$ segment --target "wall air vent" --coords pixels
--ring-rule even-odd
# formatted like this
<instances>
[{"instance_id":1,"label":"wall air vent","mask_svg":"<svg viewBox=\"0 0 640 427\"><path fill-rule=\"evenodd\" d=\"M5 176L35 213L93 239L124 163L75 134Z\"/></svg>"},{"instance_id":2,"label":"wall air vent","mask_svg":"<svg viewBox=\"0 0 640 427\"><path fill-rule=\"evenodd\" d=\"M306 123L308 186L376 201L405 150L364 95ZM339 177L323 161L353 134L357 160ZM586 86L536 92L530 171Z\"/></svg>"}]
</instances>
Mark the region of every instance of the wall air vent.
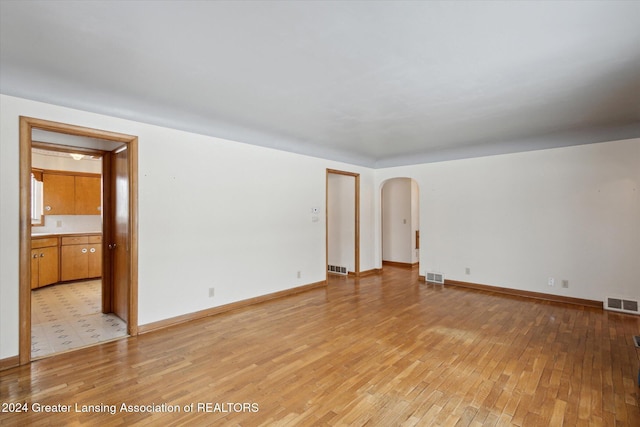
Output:
<instances>
[{"instance_id":1,"label":"wall air vent","mask_svg":"<svg viewBox=\"0 0 640 427\"><path fill-rule=\"evenodd\" d=\"M442 284L444 284L444 275L440 273L431 272L427 272L426 275L426 282Z\"/></svg>"},{"instance_id":2,"label":"wall air vent","mask_svg":"<svg viewBox=\"0 0 640 427\"><path fill-rule=\"evenodd\" d=\"M348 272L347 268L342 266L338 266L328 265L328 271L331 273L346 275L348 274Z\"/></svg>"},{"instance_id":3,"label":"wall air vent","mask_svg":"<svg viewBox=\"0 0 640 427\"><path fill-rule=\"evenodd\" d=\"M634 314L640 314L640 311L637 300L628 299L611 297L606 297L604 305L605 309L615 311Z\"/></svg>"}]
</instances>

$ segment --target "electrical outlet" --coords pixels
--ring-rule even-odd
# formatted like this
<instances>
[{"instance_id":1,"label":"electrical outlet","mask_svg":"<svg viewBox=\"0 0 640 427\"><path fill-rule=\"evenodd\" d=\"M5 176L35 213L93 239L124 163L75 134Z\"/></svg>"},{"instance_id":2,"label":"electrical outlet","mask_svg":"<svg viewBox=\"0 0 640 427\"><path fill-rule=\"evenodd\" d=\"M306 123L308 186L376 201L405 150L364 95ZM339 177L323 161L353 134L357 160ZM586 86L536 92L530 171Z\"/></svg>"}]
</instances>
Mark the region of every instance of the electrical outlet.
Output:
<instances>
[{"instance_id":1,"label":"electrical outlet","mask_svg":"<svg viewBox=\"0 0 640 427\"><path fill-rule=\"evenodd\" d=\"M209 289L209 296L210 298L214 297L215 291L216 290L212 287L210 288Z\"/></svg>"},{"instance_id":2,"label":"electrical outlet","mask_svg":"<svg viewBox=\"0 0 640 427\"><path fill-rule=\"evenodd\" d=\"M470 275L470 268L468 267L466 268L465 269L465 273L466 275Z\"/></svg>"},{"instance_id":3,"label":"electrical outlet","mask_svg":"<svg viewBox=\"0 0 640 427\"><path fill-rule=\"evenodd\" d=\"M553 277L549 277L548 280L548 286L554 287L555 285L555 279Z\"/></svg>"},{"instance_id":4,"label":"electrical outlet","mask_svg":"<svg viewBox=\"0 0 640 427\"><path fill-rule=\"evenodd\" d=\"M562 280L562 287L565 288L569 288L569 281L567 280Z\"/></svg>"},{"instance_id":5,"label":"electrical outlet","mask_svg":"<svg viewBox=\"0 0 640 427\"><path fill-rule=\"evenodd\" d=\"M297 278L301 278L301 271L297 271Z\"/></svg>"}]
</instances>

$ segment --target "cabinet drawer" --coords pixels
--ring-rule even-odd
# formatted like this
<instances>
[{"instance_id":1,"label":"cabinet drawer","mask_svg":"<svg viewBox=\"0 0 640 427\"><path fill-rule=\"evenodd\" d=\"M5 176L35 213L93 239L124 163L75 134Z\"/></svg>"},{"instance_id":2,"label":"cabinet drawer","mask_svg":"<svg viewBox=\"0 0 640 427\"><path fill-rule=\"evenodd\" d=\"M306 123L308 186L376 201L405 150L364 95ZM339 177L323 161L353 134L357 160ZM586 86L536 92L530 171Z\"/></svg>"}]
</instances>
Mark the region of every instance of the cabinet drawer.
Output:
<instances>
[{"instance_id":1,"label":"cabinet drawer","mask_svg":"<svg viewBox=\"0 0 640 427\"><path fill-rule=\"evenodd\" d=\"M87 236L70 236L68 237L62 237L61 242L62 246L63 245L86 244L90 243L89 242L89 237Z\"/></svg>"},{"instance_id":2,"label":"cabinet drawer","mask_svg":"<svg viewBox=\"0 0 640 427\"><path fill-rule=\"evenodd\" d=\"M91 235L89 236L88 237L88 243L101 243L102 241L102 236L100 235Z\"/></svg>"},{"instance_id":3,"label":"cabinet drawer","mask_svg":"<svg viewBox=\"0 0 640 427\"><path fill-rule=\"evenodd\" d=\"M58 246L58 238L56 237L51 237L47 238L42 238L32 239L31 247L33 249Z\"/></svg>"}]
</instances>

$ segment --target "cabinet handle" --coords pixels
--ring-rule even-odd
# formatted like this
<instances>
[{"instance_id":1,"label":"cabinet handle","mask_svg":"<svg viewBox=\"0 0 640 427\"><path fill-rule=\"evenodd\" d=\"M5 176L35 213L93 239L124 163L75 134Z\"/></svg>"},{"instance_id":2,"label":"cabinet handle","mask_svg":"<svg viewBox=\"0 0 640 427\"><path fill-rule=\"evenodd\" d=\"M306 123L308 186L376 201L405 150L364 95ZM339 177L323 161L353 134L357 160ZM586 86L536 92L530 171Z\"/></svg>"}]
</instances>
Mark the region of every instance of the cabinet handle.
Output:
<instances>
[{"instance_id":1,"label":"cabinet handle","mask_svg":"<svg viewBox=\"0 0 640 427\"><path fill-rule=\"evenodd\" d=\"M45 255L46 254L42 253L41 252L40 257L44 257Z\"/></svg>"},{"instance_id":2,"label":"cabinet handle","mask_svg":"<svg viewBox=\"0 0 640 427\"><path fill-rule=\"evenodd\" d=\"M91 253L95 253L96 251L96 249L95 248L91 248L90 251Z\"/></svg>"},{"instance_id":3,"label":"cabinet handle","mask_svg":"<svg viewBox=\"0 0 640 427\"><path fill-rule=\"evenodd\" d=\"M46 211L50 211L52 209L51 206L46 206L45 209Z\"/></svg>"},{"instance_id":4,"label":"cabinet handle","mask_svg":"<svg viewBox=\"0 0 640 427\"><path fill-rule=\"evenodd\" d=\"M33 258L38 258L38 254L37 253L33 255Z\"/></svg>"},{"instance_id":5,"label":"cabinet handle","mask_svg":"<svg viewBox=\"0 0 640 427\"><path fill-rule=\"evenodd\" d=\"M85 248L84 248L80 251L84 254L85 253L87 253L87 249Z\"/></svg>"},{"instance_id":6,"label":"cabinet handle","mask_svg":"<svg viewBox=\"0 0 640 427\"><path fill-rule=\"evenodd\" d=\"M112 250L116 248L116 244L114 242L113 244L109 244L108 247L108 249Z\"/></svg>"}]
</instances>

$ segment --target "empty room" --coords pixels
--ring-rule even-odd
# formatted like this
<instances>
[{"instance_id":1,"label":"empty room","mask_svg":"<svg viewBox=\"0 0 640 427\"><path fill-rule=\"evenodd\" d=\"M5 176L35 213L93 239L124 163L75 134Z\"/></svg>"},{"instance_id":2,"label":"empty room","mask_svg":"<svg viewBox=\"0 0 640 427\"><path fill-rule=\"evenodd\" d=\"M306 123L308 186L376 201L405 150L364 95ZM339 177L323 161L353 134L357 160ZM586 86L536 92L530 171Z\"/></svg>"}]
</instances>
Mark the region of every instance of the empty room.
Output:
<instances>
[{"instance_id":1,"label":"empty room","mask_svg":"<svg viewBox=\"0 0 640 427\"><path fill-rule=\"evenodd\" d=\"M610 426L640 426L640 1L489 1L0 1L0 425L138 425Z\"/></svg>"}]
</instances>

